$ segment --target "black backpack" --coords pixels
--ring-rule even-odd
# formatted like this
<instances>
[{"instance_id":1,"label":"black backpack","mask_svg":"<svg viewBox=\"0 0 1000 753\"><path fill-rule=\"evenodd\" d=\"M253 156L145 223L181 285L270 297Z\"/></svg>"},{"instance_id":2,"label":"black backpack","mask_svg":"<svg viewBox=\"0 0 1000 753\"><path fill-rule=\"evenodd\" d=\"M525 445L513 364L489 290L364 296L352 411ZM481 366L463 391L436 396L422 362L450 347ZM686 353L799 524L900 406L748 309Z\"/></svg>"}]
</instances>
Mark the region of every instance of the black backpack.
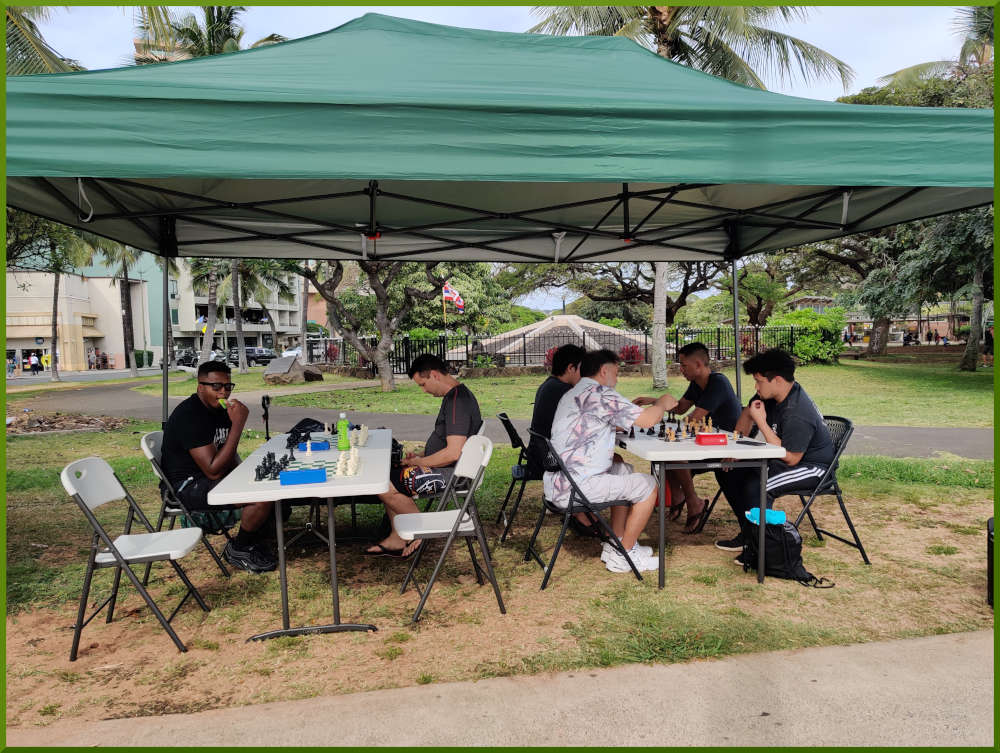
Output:
<instances>
[{"instance_id":1,"label":"black backpack","mask_svg":"<svg viewBox=\"0 0 1000 753\"><path fill-rule=\"evenodd\" d=\"M805 569L802 558L802 540L798 530L791 522L780 524L765 524L765 576L795 580L802 585L820 588L829 588L836 585L825 578L817 578ZM759 531L757 525L750 520L747 527L751 534L744 545L743 553L744 571L756 570L758 559L758 549Z\"/></svg>"}]
</instances>

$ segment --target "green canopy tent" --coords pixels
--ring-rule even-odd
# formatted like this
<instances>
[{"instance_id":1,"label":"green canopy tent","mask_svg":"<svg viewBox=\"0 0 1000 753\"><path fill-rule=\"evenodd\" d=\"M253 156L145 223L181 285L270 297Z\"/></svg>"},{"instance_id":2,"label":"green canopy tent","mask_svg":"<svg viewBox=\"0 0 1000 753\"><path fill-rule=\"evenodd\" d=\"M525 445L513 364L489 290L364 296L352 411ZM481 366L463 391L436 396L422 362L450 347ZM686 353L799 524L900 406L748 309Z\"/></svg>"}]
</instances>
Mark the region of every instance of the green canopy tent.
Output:
<instances>
[{"instance_id":1,"label":"green canopy tent","mask_svg":"<svg viewBox=\"0 0 1000 753\"><path fill-rule=\"evenodd\" d=\"M744 255L828 239L992 202L993 111L855 106L803 99L743 87L672 63L623 38L547 36L460 29L369 14L326 33L250 51L166 64L100 71L7 78L7 202L12 206L166 256L189 256L446 261L732 261Z\"/></svg>"}]
</instances>

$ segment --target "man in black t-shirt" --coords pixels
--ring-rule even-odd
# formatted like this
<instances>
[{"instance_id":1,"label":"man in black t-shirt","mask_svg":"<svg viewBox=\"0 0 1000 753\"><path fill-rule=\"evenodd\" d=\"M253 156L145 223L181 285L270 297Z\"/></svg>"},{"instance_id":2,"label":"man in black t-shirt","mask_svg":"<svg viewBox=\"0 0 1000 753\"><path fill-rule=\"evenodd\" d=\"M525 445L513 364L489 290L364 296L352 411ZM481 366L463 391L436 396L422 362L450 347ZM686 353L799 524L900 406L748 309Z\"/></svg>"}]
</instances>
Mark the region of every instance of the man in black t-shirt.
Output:
<instances>
[{"instance_id":1,"label":"man in black t-shirt","mask_svg":"<svg viewBox=\"0 0 1000 753\"><path fill-rule=\"evenodd\" d=\"M772 349L749 359L744 365L744 371L753 376L758 391L743 411L735 427L738 431L784 447L786 451L785 459L769 461L766 489L768 509L772 506L774 499L782 495L813 490L832 462L835 454L834 444L817 406L794 379L795 363L789 355L780 349ZM716 541L716 546L727 551L740 551L751 530L744 514L748 510L759 505L759 471L752 469L734 469L716 474L720 485L739 522L741 533L733 539Z\"/></svg>"},{"instance_id":2,"label":"man in black t-shirt","mask_svg":"<svg viewBox=\"0 0 1000 753\"><path fill-rule=\"evenodd\" d=\"M699 421L711 418L713 427L721 430L730 431L734 428L741 412L740 404L726 375L711 370L709 350L701 342L693 342L681 348L677 353L682 374L689 382L689 386L673 411L676 415L684 415L693 407L689 417L690 421ZM687 506L687 518L682 532L690 534L697 530L703 513L708 508L708 499L700 498L694 488L692 470L673 470L666 473L671 486L671 519L678 517L683 506ZM653 398L637 398L634 402L640 405L648 404Z\"/></svg>"},{"instance_id":3,"label":"man in black t-shirt","mask_svg":"<svg viewBox=\"0 0 1000 753\"><path fill-rule=\"evenodd\" d=\"M478 403L471 391L448 373L447 366L440 358L431 354L421 354L411 364L407 374L425 393L443 398L433 431L426 442L423 454L407 453L401 464L390 469L390 479L394 488L378 496L385 506L390 522L399 514L419 512L413 499L419 494L425 496L440 492L446 485L460 456L467 438L476 434L483 424ZM405 542L393 529L388 537L364 550L366 554L379 556L406 557L416 550L420 541Z\"/></svg>"},{"instance_id":4,"label":"man in black t-shirt","mask_svg":"<svg viewBox=\"0 0 1000 753\"><path fill-rule=\"evenodd\" d=\"M248 407L236 399L228 398L233 388L230 366L222 362L210 361L200 365L197 374L198 384L196 392L176 407L167 421L163 436L161 467L183 503L193 512L220 509L207 503L207 493L238 464L237 447L249 413ZM275 570L276 559L260 542L263 527L270 515L272 502L240 505L241 511L241 527L234 540L227 543L222 556L234 567L255 573ZM219 399L227 400L224 408Z\"/></svg>"},{"instance_id":5,"label":"man in black t-shirt","mask_svg":"<svg viewBox=\"0 0 1000 753\"><path fill-rule=\"evenodd\" d=\"M553 355L551 374L539 387L536 392L530 429L551 439L551 428L556 409L560 400L580 379L580 365L586 353L582 347L571 343L558 348ZM528 480L542 480L543 471L543 463L547 450L543 441L532 435L529 443L527 455Z\"/></svg>"}]
</instances>

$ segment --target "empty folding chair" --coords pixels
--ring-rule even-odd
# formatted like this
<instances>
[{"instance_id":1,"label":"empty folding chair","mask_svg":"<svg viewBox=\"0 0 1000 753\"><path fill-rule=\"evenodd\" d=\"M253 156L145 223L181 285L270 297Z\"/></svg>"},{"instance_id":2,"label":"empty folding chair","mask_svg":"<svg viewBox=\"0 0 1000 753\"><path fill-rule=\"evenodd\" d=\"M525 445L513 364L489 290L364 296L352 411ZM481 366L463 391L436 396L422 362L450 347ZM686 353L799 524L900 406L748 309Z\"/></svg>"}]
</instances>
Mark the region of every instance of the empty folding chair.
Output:
<instances>
[{"instance_id":1,"label":"empty folding chair","mask_svg":"<svg viewBox=\"0 0 1000 753\"><path fill-rule=\"evenodd\" d=\"M459 537L465 538L478 582L483 585L483 570L478 562L472 542L473 537L478 542L485 566L485 573L493 588L501 613L506 614L475 500L475 494L480 486L493 449L492 441L485 436L477 435L467 439L453 474L434 512L404 514L394 517L394 527L399 536L406 541L421 540L419 546L401 587L402 594L412 580L422 595L412 619L417 621L453 542ZM414 574L426 547L427 539L446 538L442 552L426 585L422 591L416 583ZM445 509L450 503L454 509Z\"/></svg>"},{"instance_id":2,"label":"empty folding chair","mask_svg":"<svg viewBox=\"0 0 1000 753\"><path fill-rule=\"evenodd\" d=\"M519 450L517 464L511 467L511 482L497 516L496 524L504 523L504 528L500 538L502 544L505 540L509 533L520 505L526 484L530 480L541 480L541 475L531 474L527 460L529 451L506 412L498 413L497 417L507 432L513 448ZM505 516L505 512L515 486L520 482L520 487L509 517Z\"/></svg>"},{"instance_id":3,"label":"empty folding chair","mask_svg":"<svg viewBox=\"0 0 1000 753\"><path fill-rule=\"evenodd\" d=\"M156 532L139 506L107 463L102 458L90 457L68 464L62 471L61 480L64 487L77 503L93 529L93 534L74 632L70 656L71 662L76 659L82 630L104 607L108 606L107 623L111 622L123 571L155 615L178 649L183 652L186 648L169 623L191 595L206 613L210 609L177 561L197 546L202 533L197 528L187 528ZM187 588L184 596L169 617L165 618L131 566L155 561L168 561ZM94 569L105 567L117 567L111 595L84 620ZM123 533L113 540L98 520L93 510L105 504L126 499L128 507ZM148 533L132 534L131 528L136 516Z\"/></svg>"},{"instance_id":4,"label":"empty folding chair","mask_svg":"<svg viewBox=\"0 0 1000 753\"><path fill-rule=\"evenodd\" d=\"M836 478L835 472L841 456L853 431L853 424L849 419L832 415L823 417L834 444L835 453L832 463L808 497L804 494L798 495L803 507L795 521L796 528L800 525L803 517L807 516L819 540L823 540L823 534L842 542L859 550L865 564L871 564L844 503L842 492ZM817 526L811 507L818 496L836 495L842 513L852 536L852 541Z\"/></svg>"},{"instance_id":5,"label":"empty folding chair","mask_svg":"<svg viewBox=\"0 0 1000 753\"><path fill-rule=\"evenodd\" d=\"M568 479L571 486L571 494L565 508L559 507L543 497L543 505L533 533L524 556L524 562L534 558L543 569L544 573L541 590L546 588L564 539L571 518L575 513L588 512L604 530L608 542L620 553L624 556L637 579L642 580L641 576L618 537L598 511L617 506L628 506L633 504L627 500L616 500L600 503L591 503L582 492L565 466L562 459L554 449L550 439L539 433L529 429L530 434L544 441L547 451L547 455L543 464L544 470L561 473ZM551 559L546 566L535 548L535 543L547 511L562 517L562 526Z\"/></svg>"},{"instance_id":6,"label":"empty folding chair","mask_svg":"<svg viewBox=\"0 0 1000 753\"><path fill-rule=\"evenodd\" d=\"M145 434L140 441L141 449L149 461L155 474L161 483L161 505L155 527L155 531L161 531L165 522L169 520L169 529L173 529L178 517L183 516L194 526L194 519L190 512L182 502L161 468L163 431L156 431ZM225 577L230 577L230 573L216 550L208 539L206 530L202 529L201 540ZM151 563L147 563L142 581L144 585L148 584ZM216 530L220 531L227 539L232 540L225 526L220 525Z\"/></svg>"}]
</instances>

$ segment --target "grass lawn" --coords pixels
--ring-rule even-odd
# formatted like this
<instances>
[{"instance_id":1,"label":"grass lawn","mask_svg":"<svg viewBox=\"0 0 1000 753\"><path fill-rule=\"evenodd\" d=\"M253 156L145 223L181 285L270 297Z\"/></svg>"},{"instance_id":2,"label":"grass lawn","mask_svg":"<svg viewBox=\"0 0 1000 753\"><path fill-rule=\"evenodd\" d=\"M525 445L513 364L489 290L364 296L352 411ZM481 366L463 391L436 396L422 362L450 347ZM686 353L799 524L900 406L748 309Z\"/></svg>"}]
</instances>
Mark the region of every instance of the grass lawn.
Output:
<instances>
[{"instance_id":1,"label":"grass lawn","mask_svg":"<svg viewBox=\"0 0 1000 753\"><path fill-rule=\"evenodd\" d=\"M684 536L669 523L666 590L657 591L655 573L637 583L631 575L608 573L599 561L597 541L568 536L548 589L540 593L541 570L521 557L539 508L540 483L530 483L510 540L496 547L499 527L493 524L516 458L509 446L498 445L479 498L508 615L499 615L490 587L476 585L464 546L451 552L418 626L408 622L419 596L398 593L407 563L360 555L360 544L343 543L337 550L343 620L374 622L380 631L246 643L247 636L281 624L277 574L222 576L202 548L184 560L186 568L213 608L207 615L188 603L172 623L190 650L180 655L130 587L125 589L111 625L99 616L84 629L79 661L67 662L71 632L90 539L86 522L59 484L58 473L66 462L90 454L106 457L150 515L159 507L152 474L138 447L140 434L158 427L151 421L108 432L8 438L7 449L7 725L27 728L63 718L87 720L191 711L400 686L640 662L672 662L766 650L858 642L990 628L994 617L985 602L985 521L993 509L993 462L955 458L917 460L848 456L839 473L848 505L874 565L865 567L856 551L834 541L820 542L803 530L805 568L837 583L828 591L770 578L762 588L711 543L734 529L731 514L723 501L700 536ZM325 549L303 547L290 551L289 580L293 623L322 623L330 618L329 565ZM158 603L170 610L183 593L176 578L158 564L150 587ZM839 532L845 529L835 502L827 500L813 508L820 523ZM106 569L96 574L92 603L102 601L113 573ZM381 516L380 507L361 506L361 525L373 525ZM545 547L553 546L558 528L550 517L540 536ZM259 433L248 433L240 445L244 454L262 441ZM714 481L707 475L697 479L702 494L714 493ZM338 508L341 534L347 525L348 507ZM785 497L778 506L793 512L799 501ZM643 538L652 544L657 533L653 522ZM298 507L292 525L305 517ZM436 555L426 562L425 579ZM104 519L121 524L117 514Z\"/></svg>"},{"instance_id":2,"label":"grass lawn","mask_svg":"<svg viewBox=\"0 0 1000 753\"><path fill-rule=\"evenodd\" d=\"M846 360L837 365L806 366L798 370L796 376L824 413L844 416L861 425L989 427L993 425L993 370L981 370L974 373L959 372L953 363L886 363ZM440 407L440 400L424 393L411 382L399 382L396 392L384 393L377 388L275 397L275 404L385 413L396 412L435 415ZM491 416L503 410L514 418L530 418L535 391L542 380L541 375L471 379L465 381L477 397L484 416ZM625 376L619 380L618 390L629 398L651 393L650 377ZM671 377L669 390L676 396L682 395L687 383L680 377ZM753 379L743 374L743 391L746 400L753 394ZM732 379L731 367L725 374Z\"/></svg>"},{"instance_id":3,"label":"grass lawn","mask_svg":"<svg viewBox=\"0 0 1000 753\"><path fill-rule=\"evenodd\" d=\"M263 377L265 366L250 367L248 374L240 374L235 368L232 373L231 378L236 387L233 394L237 397L242 392L277 389L274 385L265 384ZM197 378L193 375L171 381L169 385L169 396L186 396L195 392L197 387ZM360 381L358 379L335 374L323 373L323 382L303 385L290 385L281 389L292 388L313 389L324 384L351 383ZM160 380L155 382L137 387L136 391L158 396L162 394L162 384Z\"/></svg>"}]
</instances>

